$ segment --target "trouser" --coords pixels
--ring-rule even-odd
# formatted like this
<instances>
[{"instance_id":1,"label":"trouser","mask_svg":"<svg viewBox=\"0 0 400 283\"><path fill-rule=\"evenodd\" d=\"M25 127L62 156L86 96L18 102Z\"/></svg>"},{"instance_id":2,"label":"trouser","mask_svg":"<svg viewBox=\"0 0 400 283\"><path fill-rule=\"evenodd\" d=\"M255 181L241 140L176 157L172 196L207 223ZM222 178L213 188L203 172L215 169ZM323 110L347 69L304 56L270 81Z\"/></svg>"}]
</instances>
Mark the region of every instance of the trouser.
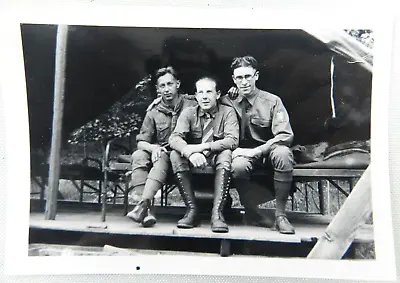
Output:
<instances>
[{"instance_id":1,"label":"trouser","mask_svg":"<svg viewBox=\"0 0 400 283\"><path fill-rule=\"evenodd\" d=\"M157 182L151 182L160 185L147 186L145 191L143 193L144 198L151 199L156 193L159 188L166 182L168 174L170 167L170 158L169 153L162 152L160 158L154 163L151 162L151 154L145 151L141 150L136 150L132 155L132 165L131 186L134 190L143 191L147 179Z\"/></svg>"},{"instance_id":2,"label":"trouser","mask_svg":"<svg viewBox=\"0 0 400 283\"><path fill-rule=\"evenodd\" d=\"M249 183L251 180L251 174L254 169L259 168L263 170L273 171L273 180L276 187L277 182L287 184L292 182L293 176L294 157L290 149L285 146L278 145L270 151L268 155L257 159L240 156L235 157L232 161L232 174L235 184L247 184L247 186L242 185L237 187L238 190L244 190L238 193L247 194L251 189ZM256 198L252 200L256 203L264 198ZM263 202L262 201L257 203L259 204Z\"/></svg>"},{"instance_id":3,"label":"trouser","mask_svg":"<svg viewBox=\"0 0 400 283\"><path fill-rule=\"evenodd\" d=\"M216 169L216 170L223 169L230 171L231 169L232 154L231 150L225 150L217 154L211 154L207 159L208 164ZM172 170L174 174L191 170L191 166L190 162L186 157L182 157L180 153L176 151L172 151L170 155L171 164Z\"/></svg>"}]
</instances>

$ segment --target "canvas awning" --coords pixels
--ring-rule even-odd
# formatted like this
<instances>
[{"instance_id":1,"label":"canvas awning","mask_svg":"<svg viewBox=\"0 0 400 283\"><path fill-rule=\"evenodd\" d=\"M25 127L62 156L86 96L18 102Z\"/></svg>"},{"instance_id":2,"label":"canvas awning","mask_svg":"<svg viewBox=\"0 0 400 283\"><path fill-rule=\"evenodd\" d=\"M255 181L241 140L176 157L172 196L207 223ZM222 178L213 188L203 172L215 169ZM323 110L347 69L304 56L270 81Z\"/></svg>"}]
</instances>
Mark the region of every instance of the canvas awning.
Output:
<instances>
[{"instance_id":1,"label":"canvas awning","mask_svg":"<svg viewBox=\"0 0 400 283\"><path fill-rule=\"evenodd\" d=\"M373 57L372 50L361 43L342 30L332 29L306 29L305 31L327 45L328 48L337 53L348 58L349 59L348 63L354 64L358 64L372 73L373 61Z\"/></svg>"}]
</instances>

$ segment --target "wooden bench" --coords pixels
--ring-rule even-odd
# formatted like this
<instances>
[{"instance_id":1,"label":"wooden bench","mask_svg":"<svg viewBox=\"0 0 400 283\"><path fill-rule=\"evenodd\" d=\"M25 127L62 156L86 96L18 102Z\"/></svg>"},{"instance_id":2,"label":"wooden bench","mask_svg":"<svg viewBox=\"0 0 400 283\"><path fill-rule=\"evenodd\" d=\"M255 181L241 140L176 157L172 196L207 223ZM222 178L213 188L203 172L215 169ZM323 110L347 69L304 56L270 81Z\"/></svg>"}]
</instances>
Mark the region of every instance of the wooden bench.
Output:
<instances>
[{"instance_id":1,"label":"wooden bench","mask_svg":"<svg viewBox=\"0 0 400 283\"><path fill-rule=\"evenodd\" d=\"M320 213L324 215L325 209L325 203L322 181L327 181L337 189L342 194L347 197L353 188L355 183L361 176L367 167L369 163L359 164L352 162L345 164L346 168L341 168L340 165L330 166L329 162L314 162L316 163L300 164L295 166L293 173L294 183L297 187L297 183L317 182ZM105 221L106 213L106 207L107 203L105 198L108 188L108 174L119 174L122 176L131 170L130 159L130 155L123 155L114 161L109 159L109 154L111 143L108 143L106 149L104 158L104 174L102 210L102 220ZM193 170L193 176L196 178L195 183L199 181L203 182L213 176L214 170L210 167ZM175 187L174 184L169 183L161 189L161 206L167 206L168 196ZM129 185L130 176L125 175L125 190L123 194L125 208L124 213L128 212L128 194L130 190ZM208 186L208 190L196 190L196 198L199 194L203 197L212 197L212 191ZM252 176L255 178L266 178L266 172L259 172L255 171ZM348 193L338 181L345 181L348 185L350 189ZM292 207L293 205L293 194L292 196Z\"/></svg>"},{"instance_id":2,"label":"wooden bench","mask_svg":"<svg viewBox=\"0 0 400 283\"><path fill-rule=\"evenodd\" d=\"M91 194L96 193L98 196L98 203L101 203L102 184L104 180L104 173L102 161L94 158L86 157L78 163L72 164L61 164L59 180L69 180L79 193L79 202L83 202L84 196L86 194ZM49 165L45 163L42 163L31 166L31 179L41 190L37 192L31 192L31 195L39 194L39 198L41 202L44 202L44 194L48 181ZM107 176L107 181L116 182L122 176L117 172L109 172ZM95 181L99 184L95 186L88 181ZM59 192L59 199L63 197ZM119 188L114 188L114 192L118 189ZM117 193L115 192L114 197Z\"/></svg>"}]
</instances>

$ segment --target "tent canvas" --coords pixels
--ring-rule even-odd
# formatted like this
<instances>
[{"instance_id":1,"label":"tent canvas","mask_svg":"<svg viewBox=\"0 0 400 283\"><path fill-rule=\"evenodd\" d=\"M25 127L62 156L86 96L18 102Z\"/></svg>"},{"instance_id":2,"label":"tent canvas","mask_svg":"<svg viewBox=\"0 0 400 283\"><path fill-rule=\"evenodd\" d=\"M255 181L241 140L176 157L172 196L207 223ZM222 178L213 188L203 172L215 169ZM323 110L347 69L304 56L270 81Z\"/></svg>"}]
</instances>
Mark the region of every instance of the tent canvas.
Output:
<instances>
[{"instance_id":1,"label":"tent canvas","mask_svg":"<svg viewBox=\"0 0 400 283\"><path fill-rule=\"evenodd\" d=\"M235 56L250 54L259 59L261 75L257 86L280 96L289 112L295 135L295 144L313 144L325 141L332 145L355 140L368 140L370 136L371 89L372 75L372 52L343 31L333 30L306 30L256 30L145 28L71 26L69 34L66 77L66 99L64 121L64 137L89 121L94 119L104 112L116 101L124 97L132 97L138 94L134 86L149 73L161 66L170 64L176 67L181 76L183 92L192 93L194 78L204 70L211 71L221 78L223 91L232 86L231 73L229 66L231 59ZM22 34L26 72L31 136L31 144L33 148L49 144L54 70L55 26L43 25L22 25ZM332 120L331 85L331 59L335 54L334 93L336 118ZM149 97L154 97L154 93L149 93Z\"/></svg>"}]
</instances>

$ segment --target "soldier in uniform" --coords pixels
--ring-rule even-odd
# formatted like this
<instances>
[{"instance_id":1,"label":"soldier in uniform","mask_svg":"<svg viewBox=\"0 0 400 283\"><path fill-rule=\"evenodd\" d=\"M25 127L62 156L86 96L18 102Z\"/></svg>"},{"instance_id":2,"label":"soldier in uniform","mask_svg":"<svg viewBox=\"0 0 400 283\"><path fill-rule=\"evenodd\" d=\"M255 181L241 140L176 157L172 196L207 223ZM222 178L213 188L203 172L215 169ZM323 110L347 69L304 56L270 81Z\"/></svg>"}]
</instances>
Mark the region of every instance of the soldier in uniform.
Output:
<instances>
[{"instance_id":1,"label":"soldier in uniform","mask_svg":"<svg viewBox=\"0 0 400 283\"><path fill-rule=\"evenodd\" d=\"M248 222L253 225L268 227L275 225L277 230L284 234L294 234L295 230L288 220L286 215L285 208L292 185L292 175L294 160L290 147L294 136L290 123L288 114L280 98L275 95L257 88L255 83L259 78L258 65L256 59L251 56L237 57L232 61L231 68L233 72L232 77L240 95L231 99L225 96L223 102L234 107L240 121L240 138L239 147L232 152L232 172L233 180L240 196L241 202L245 208L245 215ZM252 171L258 167L273 171L273 180L276 202L275 223L258 209L258 200L251 197L251 187L249 183Z\"/></svg>"},{"instance_id":2,"label":"soldier in uniform","mask_svg":"<svg viewBox=\"0 0 400 283\"><path fill-rule=\"evenodd\" d=\"M163 186L166 181L168 172L170 169L170 150L168 142L169 137L176 124L178 116L184 108L198 104L195 100L191 100L178 93L180 82L175 71L172 67L166 67L158 70L155 75L156 89L159 96L150 106L147 110L140 132L137 136L137 149L132 156L132 170L131 185L134 189L140 189L143 193L141 199L135 207L126 215L131 219L143 225L145 227L152 227L156 222L156 218L151 214L150 210L151 202L158 190Z\"/></svg>"},{"instance_id":3,"label":"soldier in uniform","mask_svg":"<svg viewBox=\"0 0 400 283\"><path fill-rule=\"evenodd\" d=\"M235 111L231 107L217 103L220 96L216 78L205 76L196 81L196 93L195 95L198 105L193 107L189 107L183 110L179 118L175 129L171 135L169 141L171 148L175 150L170 155L173 172L176 178L176 183L187 208L186 215L176 224L180 228L191 228L199 225L198 210L196 204L194 192L191 183L191 168L202 168L207 165L211 165L216 169L215 174L214 197L211 221L211 228L213 232L228 232L228 226L225 221L223 214L223 210L230 185L231 165L232 151L238 146L239 131L239 127Z\"/></svg>"}]
</instances>

